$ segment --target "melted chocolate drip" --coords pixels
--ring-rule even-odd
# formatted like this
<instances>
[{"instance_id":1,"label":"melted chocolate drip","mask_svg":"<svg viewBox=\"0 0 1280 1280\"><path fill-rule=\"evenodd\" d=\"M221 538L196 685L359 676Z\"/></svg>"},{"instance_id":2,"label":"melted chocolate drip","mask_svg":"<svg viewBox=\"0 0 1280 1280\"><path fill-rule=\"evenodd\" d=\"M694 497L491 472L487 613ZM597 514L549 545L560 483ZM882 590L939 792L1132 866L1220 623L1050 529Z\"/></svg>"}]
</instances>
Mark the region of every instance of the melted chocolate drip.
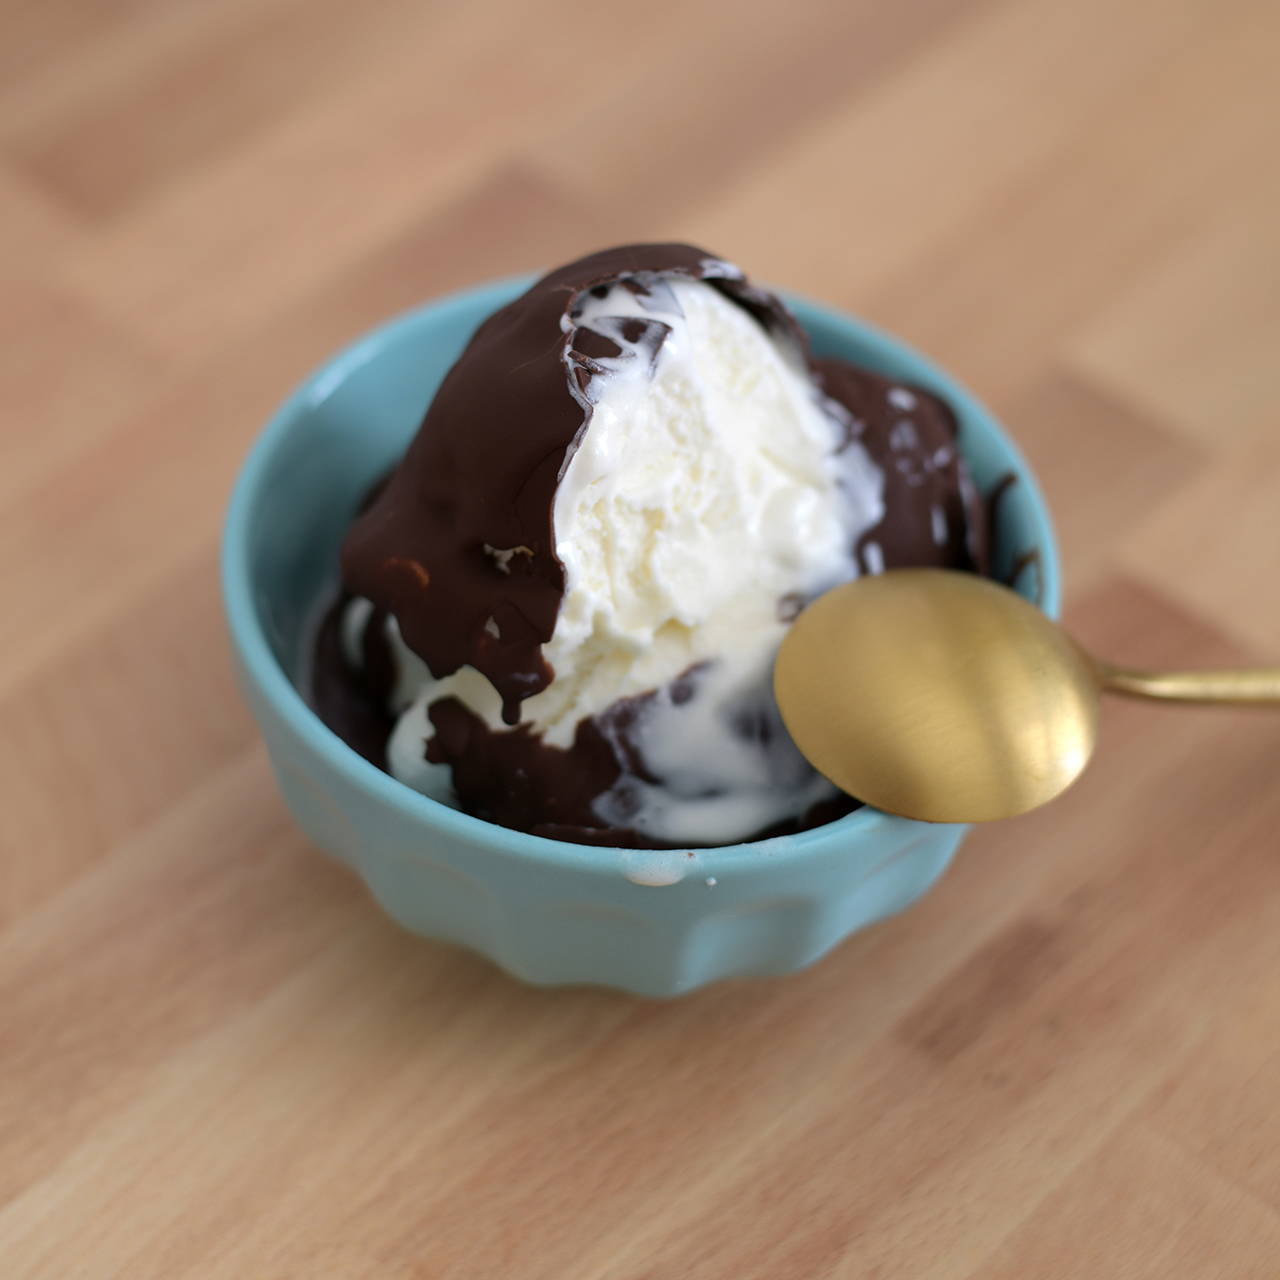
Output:
<instances>
[{"instance_id":1,"label":"melted chocolate drip","mask_svg":"<svg viewBox=\"0 0 1280 1280\"><path fill-rule=\"evenodd\" d=\"M939 567L986 573L990 565L986 514L956 445L958 426L952 410L942 399L920 388L894 382L845 361L824 359L815 362L822 388L851 415L850 437L863 445L884 474L884 514L880 522L861 537L857 549L860 571L867 574L898 567Z\"/></svg>"},{"instance_id":2,"label":"melted chocolate drip","mask_svg":"<svg viewBox=\"0 0 1280 1280\"><path fill-rule=\"evenodd\" d=\"M454 697L432 704L429 714L435 732L426 751L430 761L451 764L454 787L461 807L471 814L538 835L599 845L621 844L638 848L668 847L635 831L620 832L602 825L593 815L593 801L614 787L625 765L635 771L634 752L621 761L612 743L626 741L630 726L656 692L616 702L606 713L579 723L573 744L565 750L543 742L525 725L496 734L478 716Z\"/></svg>"},{"instance_id":3,"label":"melted chocolate drip","mask_svg":"<svg viewBox=\"0 0 1280 1280\"><path fill-rule=\"evenodd\" d=\"M365 672L351 672L336 641L335 614L327 618L317 645L315 701L323 720L367 757L380 732L382 767L391 720L383 708L394 678L383 622L393 614L407 643L440 679L468 664L485 673L503 698L505 721L516 724L521 701L546 687L553 675L540 650L551 637L565 587L564 570L554 553L552 518L557 484L592 414L592 382L624 349L612 336L574 324L583 294L602 296L618 281L657 307L671 276L704 280L741 306L770 331L797 346L825 394L847 413L850 434L884 472L885 517L855 548L863 572L916 564L988 571L988 518L956 450L956 420L946 403L921 389L896 384L840 360L812 360L802 330L777 298L747 283L734 268L690 245L630 245L589 256L549 274L483 323L441 385L401 463L368 502L349 532L341 554L344 587L376 604L365 634ZM595 814L594 803L626 775L654 783L630 740L631 727L657 691L621 701L578 726L573 744L564 750L545 743L526 726L497 732L456 699L441 699L428 709L433 728L427 758L450 766L462 809L502 825L564 840L629 847L663 847L638 831L607 825ZM794 819L756 834L758 838L819 825L855 807L857 801L838 795ZM656 361L668 326L632 318L630 332L615 335ZM770 718L745 708L737 731L763 748L771 730ZM696 696L696 668L664 691L675 700ZM779 602L780 617L793 617L804 602L788 596Z\"/></svg>"},{"instance_id":4,"label":"melted chocolate drip","mask_svg":"<svg viewBox=\"0 0 1280 1280\"><path fill-rule=\"evenodd\" d=\"M386 706L391 683L384 683L385 674L391 671L392 658L381 628L366 627L363 643L367 666L366 671L354 671L347 662L341 642L342 616L352 597L343 594L326 613L316 634L313 655L310 701L319 718L364 758L383 770L387 769L386 746L396 720ZM370 664L371 653L376 647L374 636L381 637L386 662L375 656Z\"/></svg>"},{"instance_id":5,"label":"melted chocolate drip","mask_svg":"<svg viewBox=\"0 0 1280 1280\"><path fill-rule=\"evenodd\" d=\"M1041 553L1039 548L1033 548L1018 555L1014 560L1005 579L1005 584L1023 594L1029 594L1023 588L1023 577L1034 571L1034 586L1029 588L1029 593L1036 604L1042 604L1044 595L1044 583Z\"/></svg>"},{"instance_id":6,"label":"melted chocolate drip","mask_svg":"<svg viewBox=\"0 0 1280 1280\"><path fill-rule=\"evenodd\" d=\"M1001 581L1012 589L1022 591L1023 585L1022 580L1029 572L1034 571L1034 588L1029 594L1037 605L1042 605L1044 597L1044 581L1041 551L1037 546L1017 554ZM986 518L991 540L994 544L999 538L1004 498L1019 479L1016 473L1010 472L1001 477L986 498Z\"/></svg>"}]
</instances>

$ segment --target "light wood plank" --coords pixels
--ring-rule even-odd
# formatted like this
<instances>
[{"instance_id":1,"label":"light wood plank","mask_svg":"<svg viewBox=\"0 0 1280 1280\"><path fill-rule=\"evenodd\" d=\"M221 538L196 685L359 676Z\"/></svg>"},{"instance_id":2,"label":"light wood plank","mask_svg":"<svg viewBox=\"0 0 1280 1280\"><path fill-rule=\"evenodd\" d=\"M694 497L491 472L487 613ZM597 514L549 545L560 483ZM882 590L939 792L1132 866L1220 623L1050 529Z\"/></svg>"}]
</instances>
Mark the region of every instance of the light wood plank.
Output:
<instances>
[{"instance_id":1,"label":"light wood plank","mask_svg":"<svg viewBox=\"0 0 1280 1280\"><path fill-rule=\"evenodd\" d=\"M0 508L79 456L116 427L167 382L167 364L154 350L66 287L16 272L0 275L6 305L0 313L0 399L10 426L0 434Z\"/></svg>"},{"instance_id":2,"label":"light wood plank","mask_svg":"<svg viewBox=\"0 0 1280 1280\"><path fill-rule=\"evenodd\" d=\"M782 158L732 186L678 224L729 255L753 263L761 275L853 306L945 239L953 228L1000 206L1026 175L1092 120L1096 129L1109 105L1125 98L1132 83L1202 37L1218 22L1198 0L1130 0L1121 7L1099 0L1065 6L1046 0L1023 0L984 11L923 52L882 88L815 128Z\"/></svg>"},{"instance_id":3,"label":"light wood plank","mask_svg":"<svg viewBox=\"0 0 1280 1280\"><path fill-rule=\"evenodd\" d=\"M255 5L161 6L113 30L114 39L96 41L77 58L66 58L58 76L19 86L19 91L0 98L0 137L13 159L67 204L91 218L115 217L188 171L216 162L283 117L292 114L343 80L351 65L374 67L397 49L412 48L430 36L430 8L404 0L382 0L356 8L333 0L261 0Z\"/></svg>"},{"instance_id":4,"label":"light wood plank","mask_svg":"<svg viewBox=\"0 0 1280 1280\"><path fill-rule=\"evenodd\" d=\"M1194 437L1215 445L1250 445L1275 434L1274 354L1280 345L1280 250L1272 235L1280 220L1280 183L1269 169L1254 186L1250 203L1243 208L1228 188L1226 199L1233 209L1185 244L1161 270L1140 281L1091 326L1071 350L1072 360ZM1280 146L1280 124L1268 115L1269 133L1258 139L1263 155Z\"/></svg>"},{"instance_id":5,"label":"light wood plank","mask_svg":"<svg viewBox=\"0 0 1280 1280\"><path fill-rule=\"evenodd\" d=\"M1236 1280L1264 1280L1273 1275L1280 1244L1280 1219L1240 1190L1218 1178L1166 1142L1140 1131L1113 1142L1097 1158L1081 1169L1007 1247L973 1274L975 1280L1049 1280L1071 1275L1112 1275L1141 1280L1161 1280L1169 1275L1229 1276Z\"/></svg>"},{"instance_id":6,"label":"light wood plank","mask_svg":"<svg viewBox=\"0 0 1280 1280\"><path fill-rule=\"evenodd\" d=\"M1271 101L1270 62L1280 38L1280 9L1261 17L1253 6L1228 6L1199 38L1132 69L1132 75L1073 133L1026 165L1007 191L954 222L925 257L912 256L898 275L857 300L879 323L906 334L964 376L983 396L1003 408L1059 350L1076 351L1078 335L1087 346L1123 319L1109 317L1110 299L1146 294L1152 281L1175 266L1224 206L1261 213L1269 178L1257 170L1257 157L1275 150L1279 135ZM1164 379L1150 364L1108 384L1141 407ZM1166 333L1173 319L1147 313L1135 318L1142 334ZM1265 257L1266 236L1255 235L1252 244ZM1086 376L1100 367L1085 361Z\"/></svg>"},{"instance_id":7,"label":"light wood plank","mask_svg":"<svg viewBox=\"0 0 1280 1280\"><path fill-rule=\"evenodd\" d=\"M1166 502L1123 543L1123 558L1131 570L1208 617L1221 619L1220 627L1252 643L1261 655L1275 650L1280 643L1280 622L1276 609L1275 575L1280 559L1280 505L1280 436L1269 433L1253 448L1242 448L1219 459L1180 492L1178 502Z\"/></svg>"}]
</instances>

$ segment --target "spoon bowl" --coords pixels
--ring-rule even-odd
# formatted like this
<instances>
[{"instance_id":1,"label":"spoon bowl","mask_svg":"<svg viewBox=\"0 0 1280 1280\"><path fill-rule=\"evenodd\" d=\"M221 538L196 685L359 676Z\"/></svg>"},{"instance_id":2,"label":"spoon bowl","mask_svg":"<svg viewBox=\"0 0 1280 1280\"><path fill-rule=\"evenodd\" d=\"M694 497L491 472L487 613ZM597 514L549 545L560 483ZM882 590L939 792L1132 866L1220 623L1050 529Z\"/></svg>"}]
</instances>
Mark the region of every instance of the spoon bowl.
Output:
<instances>
[{"instance_id":1,"label":"spoon bowl","mask_svg":"<svg viewBox=\"0 0 1280 1280\"><path fill-rule=\"evenodd\" d=\"M933 822L975 822L1013 816L1048 802L1070 786L1085 768L1096 743L1100 686L1093 663L1054 622L1029 602L991 580L951 570L905 569L858 579L829 591L804 610L787 633L775 666L775 692L788 730L809 762L844 790L881 810Z\"/></svg>"}]
</instances>

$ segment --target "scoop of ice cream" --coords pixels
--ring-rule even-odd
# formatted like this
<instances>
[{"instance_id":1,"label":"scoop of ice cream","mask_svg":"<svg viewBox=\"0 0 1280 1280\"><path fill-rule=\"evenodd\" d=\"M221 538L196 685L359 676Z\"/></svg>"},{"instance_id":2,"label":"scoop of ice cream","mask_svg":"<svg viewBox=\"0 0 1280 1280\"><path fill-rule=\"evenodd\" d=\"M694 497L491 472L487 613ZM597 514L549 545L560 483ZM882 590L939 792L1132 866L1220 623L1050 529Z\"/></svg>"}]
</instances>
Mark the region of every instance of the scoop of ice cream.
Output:
<instances>
[{"instance_id":1,"label":"scoop of ice cream","mask_svg":"<svg viewBox=\"0 0 1280 1280\"><path fill-rule=\"evenodd\" d=\"M845 579L897 563L980 565L979 521L955 448L953 418L938 400L835 362L813 363L798 327L776 298L748 284L736 268L689 246L630 246L581 260L551 274L484 324L445 380L405 458L349 533L342 562L351 600L341 621L344 662L394 720L384 763L401 781L495 821L535 832L603 843L674 846L725 843L806 824L844 802L800 757L781 725L770 691L771 664L785 626L807 599Z\"/></svg>"}]
</instances>

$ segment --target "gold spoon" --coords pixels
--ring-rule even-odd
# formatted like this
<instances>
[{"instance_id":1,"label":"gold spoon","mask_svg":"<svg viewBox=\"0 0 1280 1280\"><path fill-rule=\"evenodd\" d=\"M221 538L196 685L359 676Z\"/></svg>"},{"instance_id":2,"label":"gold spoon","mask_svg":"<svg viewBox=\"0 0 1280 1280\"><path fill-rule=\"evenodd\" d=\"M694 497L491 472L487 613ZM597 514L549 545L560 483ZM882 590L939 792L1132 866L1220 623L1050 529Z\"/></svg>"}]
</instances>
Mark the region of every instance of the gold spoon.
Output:
<instances>
[{"instance_id":1,"label":"gold spoon","mask_svg":"<svg viewBox=\"0 0 1280 1280\"><path fill-rule=\"evenodd\" d=\"M1090 657L1053 621L1005 586L972 574L932 569L904 569L866 577L835 587L806 608L785 635L773 672L775 691L784 722L804 756L841 789L884 811L933 822L974 822L1010 817L1040 806L1063 792L1082 772L1095 749L1100 695L1105 691L1179 703L1280 703L1280 667L1236 671L1149 673L1117 667Z\"/></svg>"}]
</instances>

